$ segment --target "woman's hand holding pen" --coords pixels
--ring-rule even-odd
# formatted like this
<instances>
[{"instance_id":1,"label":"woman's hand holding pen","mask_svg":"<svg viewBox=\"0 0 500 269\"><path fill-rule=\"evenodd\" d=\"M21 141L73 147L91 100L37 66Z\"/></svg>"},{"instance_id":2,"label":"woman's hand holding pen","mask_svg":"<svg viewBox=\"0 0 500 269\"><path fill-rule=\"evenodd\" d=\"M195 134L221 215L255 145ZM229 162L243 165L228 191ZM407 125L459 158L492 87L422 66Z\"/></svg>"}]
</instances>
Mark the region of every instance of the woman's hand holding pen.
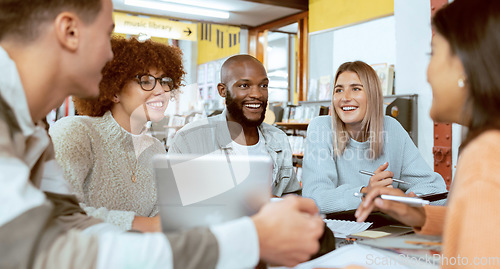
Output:
<instances>
[{"instance_id":1,"label":"woman's hand holding pen","mask_svg":"<svg viewBox=\"0 0 500 269\"><path fill-rule=\"evenodd\" d=\"M361 192L370 192L372 188L382 187L386 187L393 188L392 184L393 182L392 177L394 176L393 172L389 171L385 171L388 167L388 162L385 162L385 163L381 165L374 171L374 175L370 177L369 183L366 187L362 188Z\"/></svg>"},{"instance_id":2,"label":"woman's hand holding pen","mask_svg":"<svg viewBox=\"0 0 500 269\"><path fill-rule=\"evenodd\" d=\"M401 196L407 196L403 191L397 188L380 187L380 186L371 189L367 194L359 206L355 213L358 222L364 221L372 211L377 210L377 209L387 214L397 220L407 225L414 227L421 227L424 225L426 217L423 207L413 207L403 203L381 199L379 196L383 194ZM415 195L411 193L410 197Z\"/></svg>"}]
</instances>

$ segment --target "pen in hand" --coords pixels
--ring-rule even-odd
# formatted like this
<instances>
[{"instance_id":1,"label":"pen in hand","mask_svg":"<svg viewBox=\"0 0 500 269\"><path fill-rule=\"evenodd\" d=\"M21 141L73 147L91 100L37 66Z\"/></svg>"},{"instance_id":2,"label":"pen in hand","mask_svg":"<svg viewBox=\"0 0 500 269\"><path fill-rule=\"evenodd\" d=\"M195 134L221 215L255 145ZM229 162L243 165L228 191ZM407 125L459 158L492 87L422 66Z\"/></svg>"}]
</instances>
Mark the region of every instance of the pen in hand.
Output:
<instances>
[{"instance_id":1,"label":"pen in hand","mask_svg":"<svg viewBox=\"0 0 500 269\"><path fill-rule=\"evenodd\" d=\"M359 170L360 173L363 174L371 176L374 176L375 174L371 172L364 170ZM406 182L405 181L393 178L392 179L393 181L398 183L405 184L410 184Z\"/></svg>"},{"instance_id":2,"label":"pen in hand","mask_svg":"<svg viewBox=\"0 0 500 269\"><path fill-rule=\"evenodd\" d=\"M415 207L421 207L430 203L429 201L421 199L422 198L412 197L398 196L390 195L381 195L377 196L382 199L387 200L399 202ZM365 197L367 193L356 193L358 192L354 193L354 196L359 197Z\"/></svg>"}]
</instances>

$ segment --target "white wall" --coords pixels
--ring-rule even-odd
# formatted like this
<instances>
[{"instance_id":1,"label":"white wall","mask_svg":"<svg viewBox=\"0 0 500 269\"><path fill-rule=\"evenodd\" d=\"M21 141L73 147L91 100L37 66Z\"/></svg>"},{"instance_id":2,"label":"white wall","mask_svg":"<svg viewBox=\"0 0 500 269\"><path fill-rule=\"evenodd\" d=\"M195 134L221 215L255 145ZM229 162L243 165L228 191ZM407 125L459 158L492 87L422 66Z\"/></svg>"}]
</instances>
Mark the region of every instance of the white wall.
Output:
<instances>
[{"instance_id":1,"label":"white wall","mask_svg":"<svg viewBox=\"0 0 500 269\"><path fill-rule=\"evenodd\" d=\"M183 63L186 74L184 78L185 79L184 84L187 85L181 88L182 93L178 95L176 100L170 102L166 112L167 115L184 114L188 112L193 110L192 104L194 103L193 100L196 100L197 88L196 83L197 61L197 42L190 41L184 40L179 40L179 47L183 53Z\"/></svg>"},{"instance_id":2,"label":"white wall","mask_svg":"<svg viewBox=\"0 0 500 269\"><path fill-rule=\"evenodd\" d=\"M382 63L395 64L396 60L396 56L395 21L394 16L390 16L336 30L334 31L333 40L333 74L342 63L349 61L361 60L369 64L375 64Z\"/></svg>"},{"instance_id":3,"label":"white wall","mask_svg":"<svg viewBox=\"0 0 500 269\"><path fill-rule=\"evenodd\" d=\"M432 149L434 145L433 134L433 122L429 115L429 111L432 103L432 91L426 79L426 72L431 50L430 46L432 34L431 27L430 0L394 0L394 6L396 33L396 63L395 67L396 77L396 94L405 94L418 93L418 147L422 155L428 164L434 169ZM453 126L453 146L452 150L453 156L453 167L455 167L457 158L458 146L460 143L460 126Z\"/></svg>"},{"instance_id":4,"label":"white wall","mask_svg":"<svg viewBox=\"0 0 500 269\"><path fill-rule=\"evenodd\" d=\"M240 54L248 54L248 29L241 28L240 31Z\"/></svg>"},{"instance_id":5,"label":"white wall","mask_svg":"<svg viewBox=\"0 0 500 269\"><path fill-rule=\"evenodd\" d=\"M335 71L337 71L333 69L333 41L334 31L329 31L321 33L314 33L310 35L309 40L309 78L318 80L320 77L329 75L334 76Z\"/></svg>"},{"instance_id":6,"label":"white wall","mask_svg":"<svg viewBox=\"0 0 500 269\"><path fill-rule=\"evenodd\" d=\"M329 75L333 76L340 65L345 62L350 61L360 60L370 64L386 63L395 65L396 57L395 20L394 16L390 16L338 29L327 30L322 32L314 33L310 36L309 53L309 77L313 79L318 79L322 76Z\"/></svg>"}]
</instances>

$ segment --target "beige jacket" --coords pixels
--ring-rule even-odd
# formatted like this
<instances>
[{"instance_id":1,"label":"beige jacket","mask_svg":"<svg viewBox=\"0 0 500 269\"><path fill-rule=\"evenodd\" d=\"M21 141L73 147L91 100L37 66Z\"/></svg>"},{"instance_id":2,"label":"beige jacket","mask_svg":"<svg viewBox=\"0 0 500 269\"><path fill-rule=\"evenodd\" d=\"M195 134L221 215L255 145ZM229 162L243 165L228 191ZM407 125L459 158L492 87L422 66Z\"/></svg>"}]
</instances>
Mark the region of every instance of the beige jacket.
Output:
<instances>
[{"instance_id":1,"label":"beige jacket","mask_svg":"<svg viewBox=\"0 0 500 269\"><path fill-rule=\"evenodd\" d=\"M44 175L44 167L54 161L54 154L51 142L43 123L33 124L17 71L3 49L0 48L0 69L3 74L0 78L0 208L0 268L30 268L69 267L69 262L78 263L80 268L93 268L97 257L97 239L71 231L86 228L102 221L88 217L79 206L74 196L49 193L45 194L38 189Z\"/></svg>"}]
</instances>

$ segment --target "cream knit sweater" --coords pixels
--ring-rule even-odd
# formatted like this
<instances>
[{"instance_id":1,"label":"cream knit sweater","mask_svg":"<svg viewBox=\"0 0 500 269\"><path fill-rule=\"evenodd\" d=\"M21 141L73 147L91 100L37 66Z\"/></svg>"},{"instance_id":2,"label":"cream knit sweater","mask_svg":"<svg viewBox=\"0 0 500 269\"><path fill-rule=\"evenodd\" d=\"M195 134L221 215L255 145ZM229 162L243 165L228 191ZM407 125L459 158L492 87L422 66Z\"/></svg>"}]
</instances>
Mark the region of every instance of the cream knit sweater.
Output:
<instances>
[{"instance_id":1,"label":"cream knit sweater","mask_svg":"<svg viewBox=\"0 0 500 269\"><path fill-rule=\"evenodd\" d=\"M112 223L125 230L131 229L134 215L152 217L158 214L156 187L152 166L152 157L157 154L166 154L165 149L159 140L145 134L134 135L123 129L114 119L109 111L104 115L100 117L77 116L64 118L56 122L49 131L53 141L57 160L63 169L65 177L72 185L73 191L81 203L82 208L86 211L88 215L102 219L107 222ZM132 179L134 170L137 179L135 184Z\"/></svg>"}]
</instances>

